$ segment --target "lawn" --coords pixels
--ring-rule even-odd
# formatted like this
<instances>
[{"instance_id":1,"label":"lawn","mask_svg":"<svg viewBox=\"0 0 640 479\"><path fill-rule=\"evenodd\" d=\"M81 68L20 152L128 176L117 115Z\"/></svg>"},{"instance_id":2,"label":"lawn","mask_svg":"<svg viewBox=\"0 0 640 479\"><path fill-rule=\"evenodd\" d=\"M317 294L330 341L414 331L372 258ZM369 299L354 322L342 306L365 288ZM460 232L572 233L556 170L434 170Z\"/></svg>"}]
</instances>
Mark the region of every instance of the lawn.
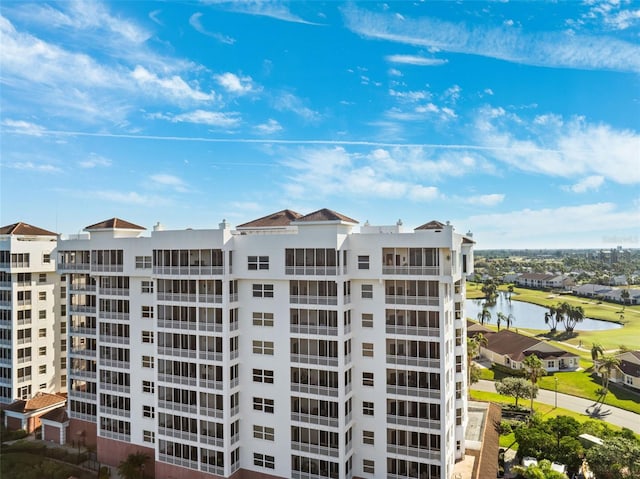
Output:
<instances>
[{"instance_id":1,"label":"lawn","mask_svg":"<svg viewBox=\"0 0 640 479\"><path fill-rule=\"evenodd\" d=\"M66 479L72 476L82 479L93 479L96 473L90 473L74 466L49 459L41 456L23 452L9 452L0 455L0 477L4 478L19 479Z\"/></svg>"}]
</instances>

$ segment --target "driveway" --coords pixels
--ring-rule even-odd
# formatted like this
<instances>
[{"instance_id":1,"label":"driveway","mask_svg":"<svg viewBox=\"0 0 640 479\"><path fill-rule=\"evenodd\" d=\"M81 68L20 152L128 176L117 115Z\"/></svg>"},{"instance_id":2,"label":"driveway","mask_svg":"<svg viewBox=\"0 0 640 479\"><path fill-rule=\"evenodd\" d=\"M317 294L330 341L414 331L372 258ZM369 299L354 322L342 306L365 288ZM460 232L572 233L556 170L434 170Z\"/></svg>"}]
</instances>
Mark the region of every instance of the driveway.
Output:
<instances>
[{"instance_id":1,"label":"driveway","mask_svg":"<svg viewBox=\"0 0 640 479\"><path fill-rule=\"evenodd\" d=\"M612 406L596 404L593 400L585 399L561 393L557 393L557 407L567 409L572 411L590 416L595 419L600 419L608 423L631 429L636 433L640 434L640 415L629 411ZM550 405L556 405L556 395L555 391L539 389L535 401ZM496 392L493 381L481 380L479 382L472 385L471 389L486 392ZM530 400L520 400L527 404Z\"/></svg>"}]
</instances>

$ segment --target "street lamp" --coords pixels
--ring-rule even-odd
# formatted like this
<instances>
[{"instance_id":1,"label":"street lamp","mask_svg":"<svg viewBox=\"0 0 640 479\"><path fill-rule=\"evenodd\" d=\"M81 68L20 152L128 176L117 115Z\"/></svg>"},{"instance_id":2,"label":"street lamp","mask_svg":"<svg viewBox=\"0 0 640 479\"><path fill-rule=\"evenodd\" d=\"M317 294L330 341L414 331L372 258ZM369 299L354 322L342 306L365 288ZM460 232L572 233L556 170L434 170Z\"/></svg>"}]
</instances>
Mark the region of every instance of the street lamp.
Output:
<instances>
[{"instance_id":1,"label":"street lamp","mask_svg":"<svg viewBox=\"0 0 640 479\"><path fill-rule=\"evenodd\" d=\"M554 376L555 382L555 408L559 407L558 406L557 399L558 401L558 395L557 397L558 391L558 377L556 376Z\"/></svg>"}]
</instances>

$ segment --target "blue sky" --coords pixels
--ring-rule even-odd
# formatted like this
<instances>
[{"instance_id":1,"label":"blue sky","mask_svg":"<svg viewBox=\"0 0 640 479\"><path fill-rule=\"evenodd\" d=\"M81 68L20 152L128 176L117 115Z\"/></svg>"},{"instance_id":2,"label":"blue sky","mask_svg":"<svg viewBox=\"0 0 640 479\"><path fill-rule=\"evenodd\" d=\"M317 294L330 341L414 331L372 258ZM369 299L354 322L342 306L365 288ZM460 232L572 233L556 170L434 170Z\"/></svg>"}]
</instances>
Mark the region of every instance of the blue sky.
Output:
<instances>
[{"instance_id":1,"label":"blue sky","mask_svg":"<svg viewBox=\"0 0 640 479\"><path fill-rule=\"evenodd\" d=\"M478 248L640 248L640 3L623 1L517 2L219 2L18 2L3 0L0 6L0 149L1 223L26 222L63 233L75 233L90 224L115 216L150 228L157 221L175 229L215 227L225 217L233 226L287 207L305 214L325 206L370 224L393 224L400 218L407 229L434 219L453 222L459 232L473 231Z\"/></svg>"}]
</instances>

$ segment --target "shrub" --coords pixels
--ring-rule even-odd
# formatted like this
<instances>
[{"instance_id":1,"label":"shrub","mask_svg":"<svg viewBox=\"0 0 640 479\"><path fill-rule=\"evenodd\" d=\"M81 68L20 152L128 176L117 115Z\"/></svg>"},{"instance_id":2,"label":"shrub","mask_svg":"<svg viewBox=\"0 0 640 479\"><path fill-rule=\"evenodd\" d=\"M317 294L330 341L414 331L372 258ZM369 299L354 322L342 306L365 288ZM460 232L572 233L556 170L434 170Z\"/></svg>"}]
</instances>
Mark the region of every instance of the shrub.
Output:
<instances>
[{"instance_id":1,"label":"shrub","mask_svg":"<svg viewBox=\"0 0 640 479\"><path fill-rule=\"evenodd\" d=\"M501 435L506 435L512 433L513 431L510 421L504 420L503 419L500 423L500 431L499 431Z\"/></svg>"}]
</instances>

